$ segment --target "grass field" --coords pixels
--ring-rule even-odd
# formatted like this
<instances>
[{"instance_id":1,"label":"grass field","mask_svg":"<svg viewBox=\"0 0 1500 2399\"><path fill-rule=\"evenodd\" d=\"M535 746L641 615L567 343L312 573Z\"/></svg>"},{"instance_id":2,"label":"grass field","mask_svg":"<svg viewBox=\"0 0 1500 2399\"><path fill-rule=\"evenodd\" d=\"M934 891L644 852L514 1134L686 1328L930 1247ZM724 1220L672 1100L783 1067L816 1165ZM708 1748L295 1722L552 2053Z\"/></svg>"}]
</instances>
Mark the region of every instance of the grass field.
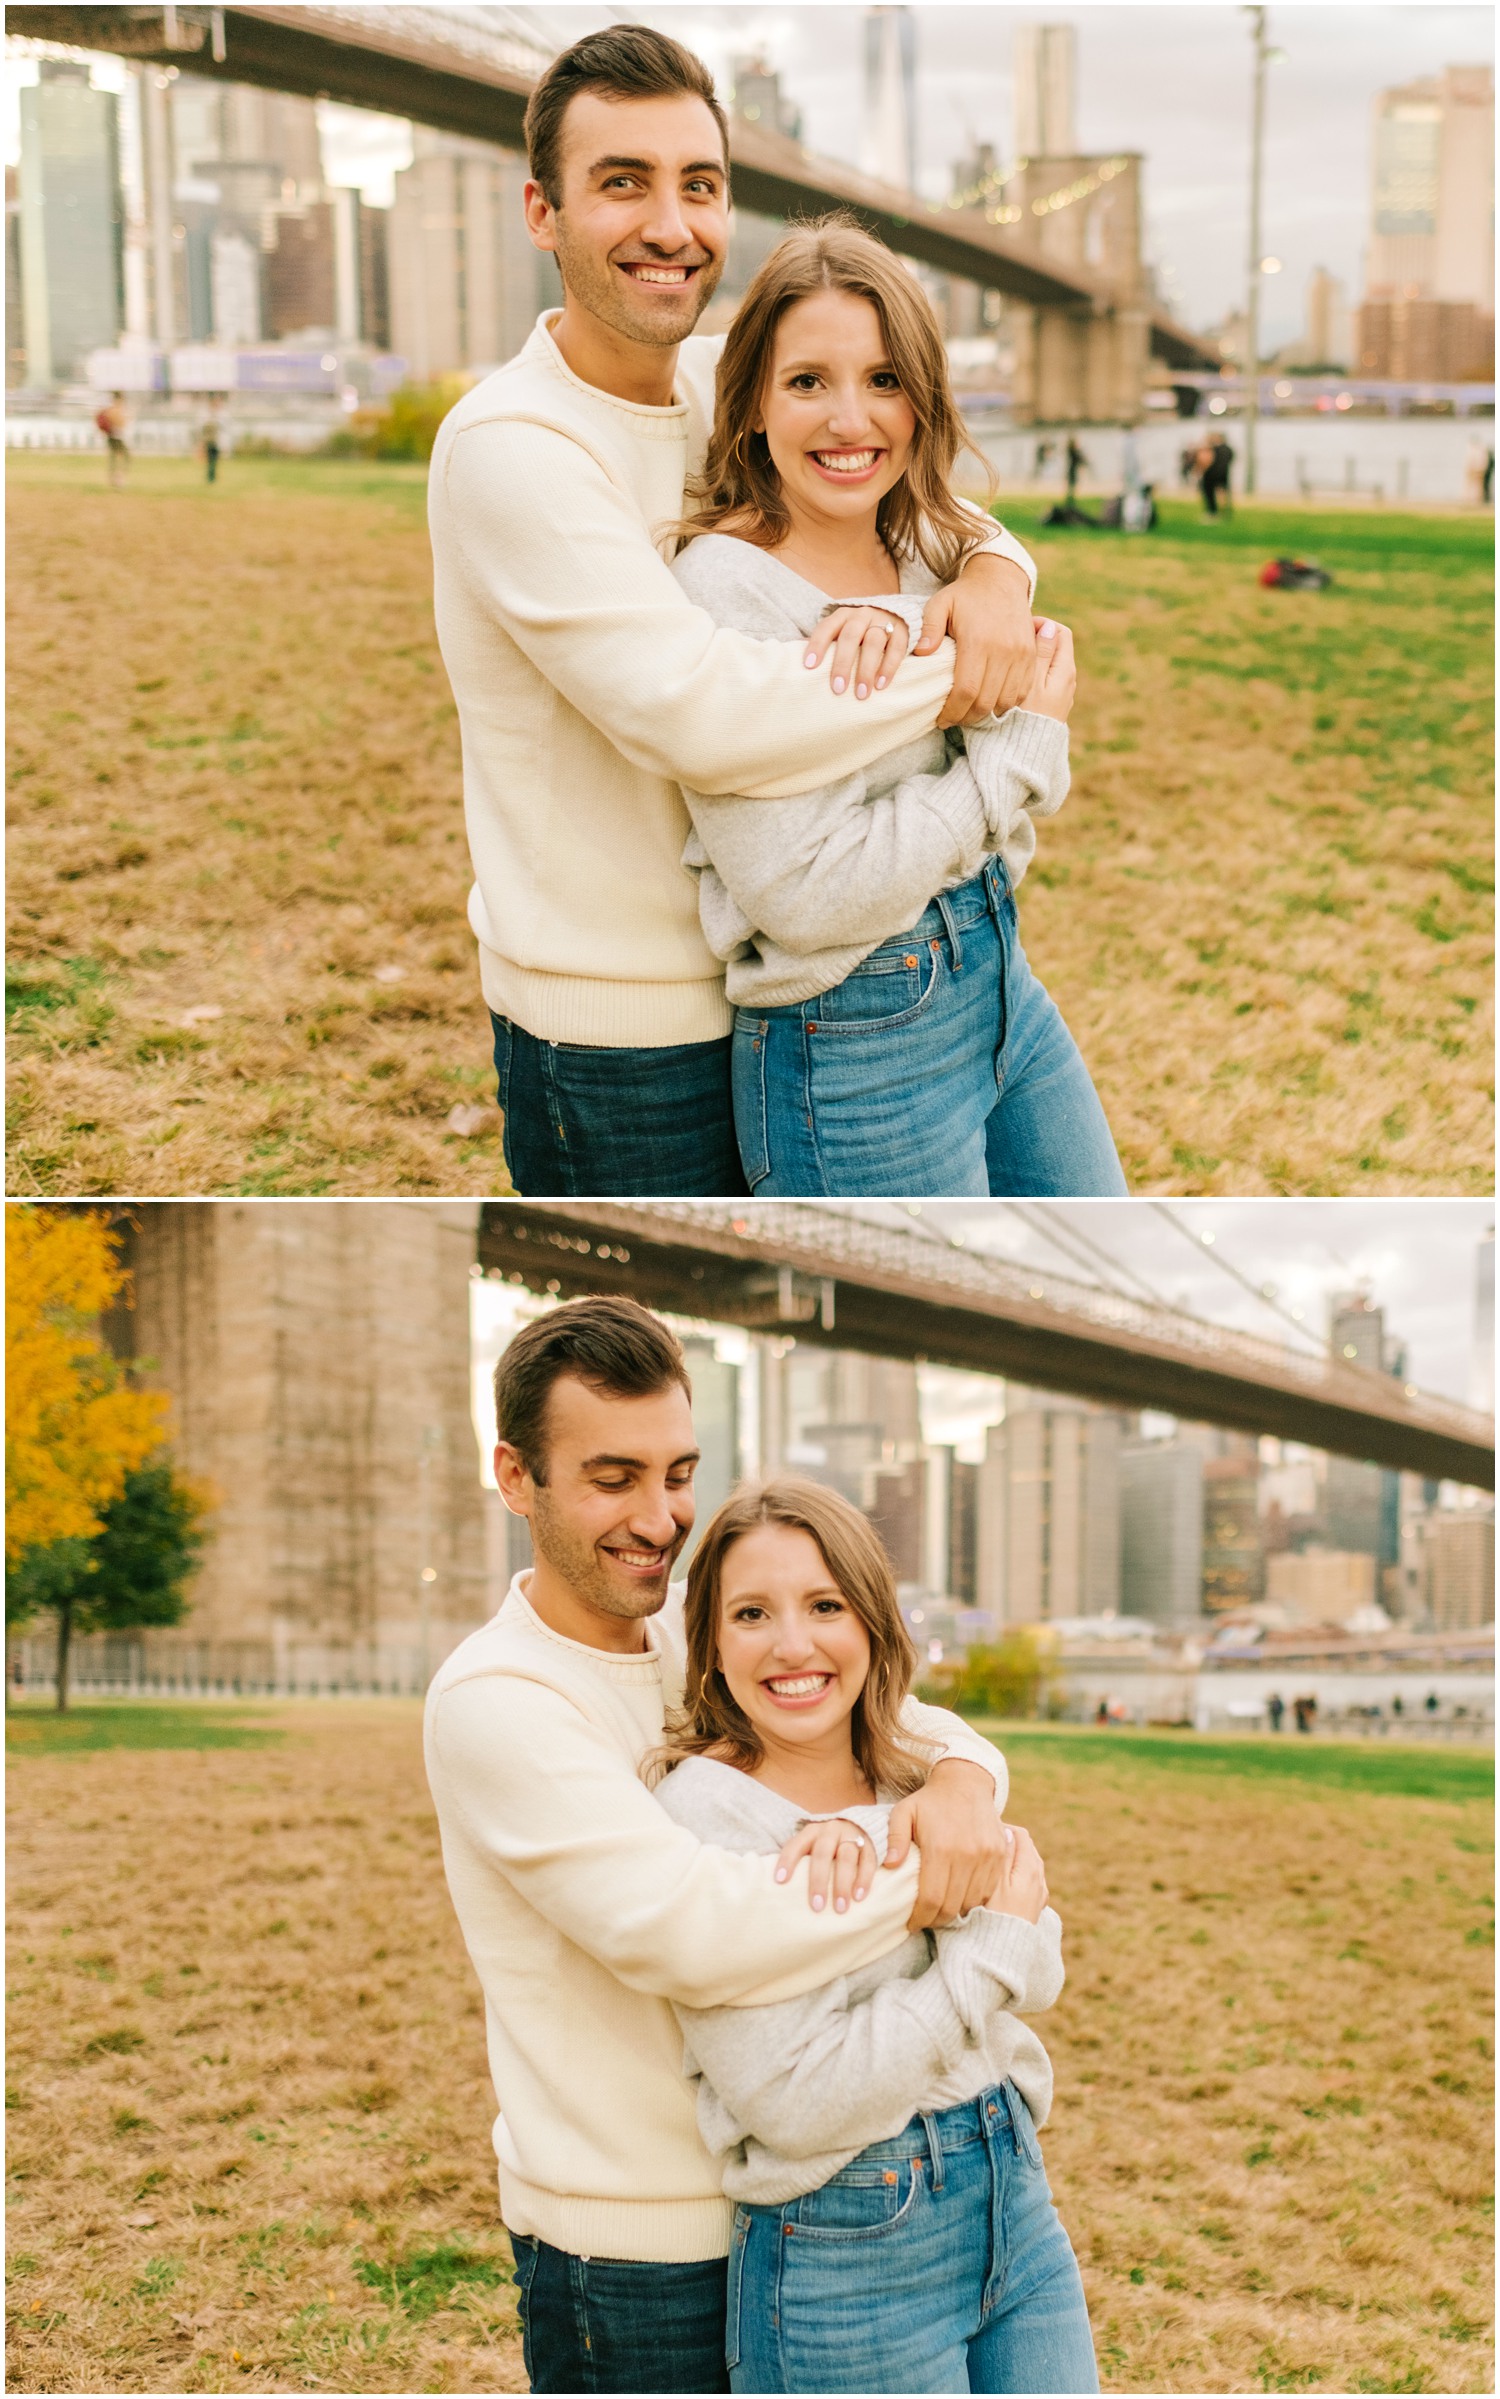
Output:
<instances>
[{"instance_id":1,"label":"grass field","mask_svg":"<svg viewBox=\"0 0 1500 2399\"><path fill-rule=\"evenodd\" d=\"M364 1702L200 1709L85 1708L65 1750L42 1715L13 1718L9 2050L11 2387L33 2391L515 2391L524 2387L492 2180L481 2012L445 1896L411 1704ZM1058 2077L1048 2170L1084 2269L1106 2390L1473 2392L1490 2390L1492 1823L1480 1760L1459 1754L994 1729L1012 1756L1012 1817L1037 1833L1066 1930L1069 1985L1044 2029ZM1325 1777L1329 1755L1359 1759L1359 1788ZM155 1749L167 1718L207 1746Z\"/></svg>"},{"instance_id":2,"label":"grass field","mask_svg":"<svg viewBox=\"0 0 1500 2399\"><path fill-rule=\"evenodd\" d=\"M506 1187L471 937L455 720L432 630L422 468L236 460L211 492L190 461L137 461L127 493L105 493L98 461L11 454L11 1191L84 1194L498 1192ZM1484 518L1259 509L1210 525L1179 501L1153 537L1037 532L1035 497L1005 507L1040 559L1043 604L1075 625L1082 669L1072 798L1044 838L1021 902L1026 947L1076 1033L1103 1096L1134 1189L1165 1192L1471 1192L1491 1189L1489 985L1491 527ZM1321 595L1260 591L1258 563L1285 548L1318 554L1337 578Z\"/></svg>"}]
</instances>

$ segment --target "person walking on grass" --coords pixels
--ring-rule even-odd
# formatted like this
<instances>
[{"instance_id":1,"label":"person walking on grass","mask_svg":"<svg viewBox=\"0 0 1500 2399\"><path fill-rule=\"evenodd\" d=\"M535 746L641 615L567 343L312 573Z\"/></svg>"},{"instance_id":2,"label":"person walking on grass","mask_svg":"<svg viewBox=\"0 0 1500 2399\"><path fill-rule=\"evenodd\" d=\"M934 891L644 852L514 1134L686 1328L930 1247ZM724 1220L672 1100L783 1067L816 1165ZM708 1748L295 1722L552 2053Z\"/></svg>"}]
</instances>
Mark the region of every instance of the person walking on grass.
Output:
<instances>
[{"instance_id":1,"label":"person walking on grass","mask_svg":"<svg viewBox=\"0 0 1500 2399\"><path fill-rule=\"evenodd\" d=\"M108 483L112 491L123 488L127 479L130 460L129 440L130 420L123 393L115 392L96 415L95 423L106 442Z\"/></svg>"},{"instance_id":2,"label":"person walking on grass","mask_svg":"<svg viewBox=\"0 0 1500 2399\"><path fill-rule=\"evenodd\" d=\"M829 616L808 641L763 644L715 627L674 582L659 548L704 457L720 343L692 335L725 267L730 229L726 121L704 64L666 34L627 23L587 36L553 60L527 105L526 224L534 245L556 258L565 296L515 358L464 396L439 429L428 483L437 629L459 716L467 825L476 878L468 909L492 1023L507 1163L517 1189L532 1195L711 1195L743 1192L730 1098L730 1010L680 856L690 828L679 785L781 798L933 729L1014 705L1034 673L1033 568L1023 548L997 526L927 611L916 655L892 674L908 635L888 618Z\"/></svg>"},{"instance_id":3,"label":"person walking on grass","mask_svg":"<svg viewBox=\"0 0 1500 2399\"><path fill-rule=\"evenodd\" d=\"M1012 1827L1012 1847L984 1904L934 1934L916 1934L869 1966L772 2005L704 2008L677 2002L702 2133L736 2205L725 2350L734 2391L1092 2393L1099 2387L1078 2263L1052 2202L1037 2140L1053 2099L1047 2051L1024 2017L1050 2007L1062 1988L1061 1931L1034 1842ZM646 1775L668 1815L705 1839L745 1853L771 1855L804 1825L841 1815L883 1845L893 1807L925 1774L899 1716L916 1664L887 1556L868 1518L836 1491L790 1477L732 1495L707 1526L689 1569L685 1610L687 1695Z\"/></svg>"},{"instance_id":4,"label":"person walking on grass","mask_svg":"<svg viewBox=\"0 0 1500 2399\"><path fill-rule=\"evenodd\" d=\"M925 1756L925 1779L895 1806L883 1867L860 1826L820 1816L771 1856L739 1854L672 1821L639 1778L686 1686L681 1597L669 1578L694 1522L692 1479L698 1456L686 1363L674 1333L632 1300L597 1296L554 1307L518 1333L496 1367L496 1479L507 1507L528 1519L535 1557L492 1621L461 1643L434 1675L425 1706L425 1756L451 1898L484 1997L502 2216L512 2238L529 2382L534 2392L712 2392L725 2390L726 2274L735 2212L699 2128L672 2009L774 2005L864 1969L926 1928L961 1916L993 1892L1010 1851L1002 1756L956 1717L906 1699L896 1715L902 1737Z\"/></svg>"}]
</instances>

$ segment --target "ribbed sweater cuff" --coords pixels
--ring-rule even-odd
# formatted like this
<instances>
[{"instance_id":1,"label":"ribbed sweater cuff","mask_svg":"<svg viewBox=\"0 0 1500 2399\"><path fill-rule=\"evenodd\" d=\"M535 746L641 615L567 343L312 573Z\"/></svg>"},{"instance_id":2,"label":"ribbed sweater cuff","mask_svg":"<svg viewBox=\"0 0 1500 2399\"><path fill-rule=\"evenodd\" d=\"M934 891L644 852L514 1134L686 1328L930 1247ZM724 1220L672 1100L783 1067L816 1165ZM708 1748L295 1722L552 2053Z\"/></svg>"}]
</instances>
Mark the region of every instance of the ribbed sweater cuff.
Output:
<instances>
[{"instance_id":1,"label":"ribbed sweater cuff","mask_svg":"<svg viewBox=\"0 0 1500 2399\"><path fill-rule=\"evenodd\" d=\"M972 2038L980 2038L985 2019L994 2012L997 1982L1004 1986L1010 2002L1024 2002L1028 1986L1043 1958L1046 1937L1041 1927L1023 1919L982 1908L971 1911L958 1926L937 1936L947 1982Z\"/></svg>"},{"instance_id":2,"label":"ribbed sweater cuff","mask_svg":"<svg viewBox=\"0 0 1500 2399\"><path fill-rule=\"evenodd\" d=\"M552 2192L501 2168L500 2184L501 2215L509 2232L529 2234L576 2256L663 2263L689 2263L728 2255L733 2221L733 2205L721 2196L670 2200L625 2200Z\"/></svg>"},{"instance_id":3,"label":"ribbed sweater cuff","mask_svg":"<svg viewBox=\"0 0 1500 2399\"><path fill-rule=\"evenodd\" d=\"M991 844L992 832L990 816L982 791L967 759L957 760L932 789L929 802L951 830L959 850L964 878L977 870Z\"/></svg>"}]
</instances>

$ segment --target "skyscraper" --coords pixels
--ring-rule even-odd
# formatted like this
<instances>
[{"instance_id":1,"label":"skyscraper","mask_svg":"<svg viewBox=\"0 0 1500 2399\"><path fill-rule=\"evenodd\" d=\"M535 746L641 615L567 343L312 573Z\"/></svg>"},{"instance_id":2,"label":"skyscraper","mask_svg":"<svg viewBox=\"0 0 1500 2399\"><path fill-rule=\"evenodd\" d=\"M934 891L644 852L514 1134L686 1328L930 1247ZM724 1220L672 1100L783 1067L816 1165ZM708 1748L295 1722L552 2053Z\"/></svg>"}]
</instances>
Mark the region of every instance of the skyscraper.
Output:
<instances>
[{"instance_id":1,"label":"skyscraper","mask_svg":"<svg viewBox=\"0 0 1500 2399\"><path fill-rule=\"evenodd\" d=\"M1004 1424L990 1428L975 1490L975 1603L1005 1622L1034 1622L1113 1612L1120 1605L1120 1423L1114 1415L1018 1390L1010 1394Z\"/></svg>"},{"instance_id":2,"label":"skyscraper","mask_svg":"<svg viewBox=\"0 0 1500 2399\"><path fill-rule=\"evenodd\" d=\"M1203 1449L1192 1443L1176 1439L1127 1444L1120 1458L1121 1524L1121 1604L1125 1614L1170 1624L1190 1622L1201 1613L1203 1584Z\"/></svg>"},{"instance_id":3,"label":"skyscraper","mask_svg":"<svg viewBox=\"0 0 1500 2399\"><path fill-rule=\"evenodd\" d=\"M1373 219L1366 269L1366 296L1470 303L1483 313L1494 313L1493 157L1494 109L1493 70L1487 66L1462 66L1379 93L1375 105Z\"/></svg>"},{"instance_id":4,"label":"skyscraper","mask_svg":"<svg viewBox=\"0 0 1500 2399\"><path fill-rule=\"evenodd\" d=\"M917 172L917 115L914 14L910 6L867 7L864 22L864 98L860 163L865 173L910 191L915 189Z\"/></svg>"},{"instance_id":5,"label":"skyscraper","mask_svg":"<svg viewBox=\"0 0 1500 2399\"><path fill-rule=\"evenodd\" d=\"M20 240L26 381L34 389L83 378L88 352L113 345L124 315L123 224L120 188L117 100L111 92L93 90L85 63L45 58L38 63L38 82L21 91Z\"/></svg>"},{"instance_id":6,"label":"skyscraper","mask_svg":"<svg viewBox=\"0 0 1500 2399\"><path fill-rule=\"evenodd\" d=\"M1360 1460L1330 1454L1324 1491L1324 1509L1328 1542L1335 1551L1363 1552L1376 1558L1382 1566L1395 1566L1399 1557L1399 1478L1394 1472ZM1336 1360L1374 1373L1397 1375L1404 1371L1405 1348L1386 1333L1383 1314L1365 1292L1334 1297L1330 1323L1330 1348Z\"/></svg>"},{"instance_id":7,"label":"skyscraper","mask_svg":"<svg viewBox=\"0 0 1500 2399\"><path fill-rule=\"evenodd\" d=\"M543 308L560 300L560 287L552 259L531 246L522 211L525 160L490 145L431 132L415 128L413 164L397 174L388 231L391 343L419 382L472 366L499 364L522 348Z\"/></svg>"},{"instance_id":8,"label":"skyscraper","mask_svg":"<svg viewBox=\"0 0 1500 2399\"><path fill-rule=\"evenodd\" d=\"M1018 159L1073 156L1078 148L1075 124L1075 32L1070 24L1024 24L1016 28L1013 53L1015 147Z\"/></svg>"}]
</instances>

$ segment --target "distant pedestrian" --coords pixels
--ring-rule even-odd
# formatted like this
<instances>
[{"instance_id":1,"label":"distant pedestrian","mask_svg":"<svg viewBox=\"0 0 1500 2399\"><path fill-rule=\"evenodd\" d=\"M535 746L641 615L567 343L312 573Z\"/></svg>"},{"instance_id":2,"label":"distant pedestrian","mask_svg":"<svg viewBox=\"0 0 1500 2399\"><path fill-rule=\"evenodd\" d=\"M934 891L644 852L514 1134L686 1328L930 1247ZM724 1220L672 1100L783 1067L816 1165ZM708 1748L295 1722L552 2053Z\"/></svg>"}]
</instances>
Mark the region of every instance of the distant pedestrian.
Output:
<instances>
[{"instance_id":1,"label":"distant pedestrian","mask_svg":"<svg viewBox=\"0 0 1500 2399\"><path fill-rule=\"evenodd\" d=\"M1285 1712L1285 1704L1278 1693L1272 1693L1267 1702L1267 1712L1272 1732L1278 1735L1281 1731Z\"/></svg>"},{"instance_id":2,"label":"distant pedestrian","mask_svg":"<svg viewBox=\"0 0 1500 2399\"><path fill-rule=\"evenodd\" d=\"M1483 505L1490 506L1493 502L1493 492L1495 465L1495 452L1493 448L1487 448L1482 476L1481 488Z\"/></svg>"},{"instance_id":3,"label":"distant pedestrian","mask_svg":"<svg viewBox=\"0 0 1500 2399\"><path fill-rule=\"evenodd\" d=\"M1095 1715L1095 1722L1100 1725L1108 1724L1109 1720L1109 1711L1107 1701L1101 1698L1098 1704Z\"/></svg>"},{"instance_id":4,"label":"distant pedestrian","mask_svg":"<svg viewBox=\"0 0 1500 2399\"><path fill-rule=\"evenodd\" d=\"M1079 474L1088 468L1089 461L1074 436L1070 435L1065 453L1067 498L1070 504L1075 500Z\"/></svg>"},{"instance_id":5,"label":"distant pedestrian","mask_svg":"<svg viewBox=\"0 0 1500 2399\"><path fill-rule=\"evenodd\" d=\"M129 443L130 421L123 394L116 391L96 415L96 426L106 439L108 480L111 489L122 488L126 479L130 458Z\"/></svg>"},{"instance_id":6,"label":"distant pedestrian","mask_svg":"<svg viewBox=\"0 0 1500 2399\"><path fill-rule=\"evenodd\" d=\"M1184 487L1195 481L1199 472L1199 458L1201 445L1195 440L1184 447L1180 452L1179 463L1180 482Z\"/></svg>"},{"instance_id":7,"label":"distant pedestrian","mask_svg":"<svg viewBox=\"0 0 1500 2399\"><path fill-rule=\"evenodd\" d=\"M1440 1706L1438 1695L1434 1692L1429 1692L1425 1702L1425 1707L1429 1717L1435 1717L1438 1712Z\"/></svg>"},{"instance_id":8,"label":"distant pedestrian","mask_svg":"<svg viewBox=\"0 0 1500 2399\"><path fill-rule=\"evenodd\" d=\"M211 485L216 482L222 443L222 431L221 402L216 394L209 401L208 411L200 430L200 445L206 466L206 480Z\"/></svg>"},{"instance_id":9,"label":"distant pedestrian","mask_svg":"<svg viewBox=\"0 0 1500 2399\"><path fill-rule=\"evenodd\" d=\"M1043 439L1037 442L1034 455L1032 474L1034 481L1041 481L1046 473L1053 455L1055 444L1050 440Z\"/></svg>"},{"instance_id":10,"label":"distant pedestrian","mask_svg":"<svg viewBox=\"0 0 1500 2399\"><path fill-rule=\"evenodd\" d=\"M1404 1704L1400 1692L1393 1695L1391 1705L1393 1717L1399 1718L1404 1715Z\"/></svg>"},{"instance_id":11,"label":"distant pedestrian","mask_svg":"<svg viewBox=\"0 0 1500 2399\"><path fill-rule=\"evenodd\" d=\"M1206 514L1210 516L1218 515L1222 500L1224 513L1231 513L1230 500L1231 471L1235 455L1223 434L1215 434L1198 454L1199 486Z\"/></svg>"},{"instance_id":12,"label":"distant pedestrian","mask_svg":"<svg viewBox=\"0 0 1500 2399\"><path fill-rule=\"evenodd\" d=\"M1294 1718L1297 1732L1301 1734L1308 1734L1312 1732L1317 1711L1317 1703L1315 1695L1299 1696L1293 1703Z\"/></svg>"}]
</instances>

